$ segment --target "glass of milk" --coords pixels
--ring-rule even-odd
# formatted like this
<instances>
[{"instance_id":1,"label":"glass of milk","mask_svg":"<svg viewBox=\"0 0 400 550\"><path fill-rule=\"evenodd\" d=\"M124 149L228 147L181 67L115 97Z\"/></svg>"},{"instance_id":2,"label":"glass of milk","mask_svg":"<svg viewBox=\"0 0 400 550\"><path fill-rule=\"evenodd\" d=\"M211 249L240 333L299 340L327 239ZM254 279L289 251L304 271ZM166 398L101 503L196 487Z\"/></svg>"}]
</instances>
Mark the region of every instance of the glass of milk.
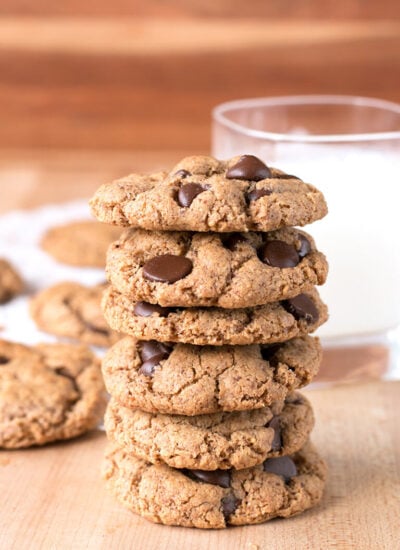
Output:
<instances>
[{"instance_id":1,"label":"glass of milk","mask_svg":"<svg viewBox=\"0 0 400 550\"><path fill-rule=\"evenodd\" d=\"M269 164L295 175L319 188L325 195L329 210L328 217L304 228L315 238L318 248L326 254L330 265L328 282L318 290L330 309L330 320L319 331L325 349L324 366L321 381L336 378L351 380L367 376L377 377L395 375L399 372L396 363L399 356L394 351L399 342L400 310L400 105L386 101L359 97L310 95L237 100L219 105L213 111L212 146L213 154L222 160L236 155L254 154Z\"/></svg>"}]
</instances>

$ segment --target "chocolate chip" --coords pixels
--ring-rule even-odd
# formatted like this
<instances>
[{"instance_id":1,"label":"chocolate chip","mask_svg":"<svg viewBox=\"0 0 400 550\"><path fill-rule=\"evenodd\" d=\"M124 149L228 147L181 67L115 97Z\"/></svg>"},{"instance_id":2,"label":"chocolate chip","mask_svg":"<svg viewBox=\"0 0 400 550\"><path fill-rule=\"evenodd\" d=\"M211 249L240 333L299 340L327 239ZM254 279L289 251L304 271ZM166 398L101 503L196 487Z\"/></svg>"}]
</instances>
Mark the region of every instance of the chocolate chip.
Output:
<instances>
[{"instance_id":1,"label":"chocolate chip","mask_svg":"<svg viewBox=\"0 0 400 550\"><path fill-rule=\"evenodd\" d=\"M3 355L0 355L0 365L2 365L7 364L10 360L9 358Z\"/></svg>"},{"instance_id":2,"label":"chocolate chip","mask_svg":"<svg viewBox=\"0 0 400 550\"><path fill-rule=\"evenodd\" d=\"M263 359L267 361L271 361L271 360L280 347L280 344L271 344L273 345L269 345L263 346L261 348L261 355Z\"/></svg>"},{"instance_id":3,"label":"chocolate chip","mask_svg":"<svg viewBox=\"0 0 400 550\"><path fill-rule=\"evenodd\" d=\"M185 178L191 175L192 174L188 171L184 169L181 169L174 173L174 177L175 176L182 178Z\"/></svg>"},{"instance_id":4,"label":"chocolate chip","mask_svg":"<svg viewBox=\"0 0 400 550\"><path fill-rule=\"evenodd\" d=\"M140 373L146 376L151 376L154 374L154 370L157 365L163 360L167 359L169 357L169 353L161 353L151 357L146 361L142 364L139 370Z\"/></svg>"},{"instance_id":5,"label":"chocolate chip","mask_svg":"<svg viewBox=\"0 0 400 550\"><path fill-rule=\"evenodd\" d=\"M219 486L225 488L230 488L231 474L229 470L216 470L212 471L198 470L185 470L186 475L187 475L192 479Z\"/></svg>"},{"instance_id":6,"label":"chocolate chip","mask_svg":"<svg viewBox=\"0 0 400 550\"><path fill-rule=\"evenodd\" d=\"M311 252L312 248L311 249L311 244L307 238L303 235L299 233L298 238L300 242L300 247L298 251L300 258L304 258L305 256Z\"/></svg>"},{"instance_id":7,"label":"chocolate chip","mask_svg":"<svg viewBox=\"0 0 400 550\"><path fill-rule=\"evenodd\" d=\"M269 189L262 188L264 189L255 189L247 193L247 198L248 202L256 201L260 198L264 196L268 196L272 194L272 191Z\"/></svg>"},{"instance_id":8,"label":"chocolate chip","mask_svg":"<svg viewBox=\"0 0 400 550\"><path fill-rule=\"evenodd\" d=\"M229 168L226 173L226 179L234 179L250 181L259 181L271 177L271 171L260 159L252 155L243 155L238 162Z\"/></svg>"},{"instance_id":9,"label":"chocolate chip","mask_svg":"<svg viewBox=\"0 0 400 550\"><path fill-rule=\"evenodd\" d=\"M295 267L300 261L299 255L294 246L283 241L277 240L267 242L263 247L259 248L259 256L261 260L268 265L273 266L271 267L287 268Z\"/></svg>"},{"instance_id":10,"label":"chocolate chip","mask_svg":"<svg viewBox=\"0 0 400 550\"><path fill-rule=\"evenodd\" d=\"M160 354L170 354L173 348L173 346L160 342L153 340L148 341L144 341L139 344L140 355L143 362L147 361L151 358Z\"/></svg>"},{"instance_id":11,"label":"chocolate chip","mask_svg":"<svg viewBox=\"0 0 400 550\"><path fill-rule=\"evenodd\" d=\"M225 497L223 497L221 501L223 515L224 515L225 520L226 522L233 513L234 513L241 501L232 494L230 494Z\"/></svg>"},{"instance_id":12,"label":"chocolate chip","mask_svg":"<svg viewBox=\"0 0 400 550\"><path fill-rule=\"evenodd\" d=\"M271 450L275 452L281 450L282 446L282 438L280 422L280 417L275 415L269 423L268 426L274 430L274 437L271 446Z\"/></svg>"},{"instance_id":13,"label":"chocolate chip","mask_svg":"<svg viewBox=\"0 0 400 550\"><path fill-rule=\"evenodd\" d=\"M287 311L293 315L297 320L301 319L305 319L308 323L314 323L318 321L319 317L319 313L317 308L315 304L311 298L306 294L301 294L293 298L287 300L283 302L283 305Z\"/></svg>"},{"instance_id":14,"label":"chocolate chip","mask_svg":"<svg viewBox=\"0 0 400 550\"><path fill-rule=\"evenodd\" d=\"M177 196L177 200L179 205L183 207L189 207L197 196L203 192L207 190L207 187L202 185L198 183L189 183L182 186L179 190Z\"/></svg>"},{"instance_id":15,"label":"chocolate chip","mask_svg":"<svg viewBox=\"0 0 400 550\"><path fill-rule=\"evenodd\" d=\"M233 251L237 244L241 242L245 242L246 240L244 236L242 234L238 233L230 233L232 234L221 235L221 239L223 246L231 251Z\"/></svg>"},{"instance_id":16,"label":"chocolate chip","mask_svg":"<svg viewBox=\"0 0 400 550\"><path fill-rule=\"evenodd\" d=\"M264 461L263 466L264 471L272 473L283 477L286 483L293 477L297 475L297 470L296 466L294 462L290 457L285 456L283 457L271 458Z\"/></svg>"},{"instance_id":17,"label":"chocolate chip","mask_svg":"<svg viewBox=\"0 0 400 550\"><path fill-rule=\"evenodd\" d=\"M146 262L143 267L143 274L144 278L152 281L173 283L187 276L192 271L193 265L189 259L183 256L178 256L169 254L165 254L153 258Z\"/></svg>"},{"instance_id":18,"label":"chocolate chip","mask_svg":"<svg viewBox=\"0 0 400 550\"><path fill-rule=\"evenodd\" d=\"M146 317L150 317L153 313L157 313L161 317L166 317L171 312L171 308L163 307L157 304L152 304L142 301L140 301L135 304L134 309L134 313L139 316Z\"/></svg>"}]
</instances>

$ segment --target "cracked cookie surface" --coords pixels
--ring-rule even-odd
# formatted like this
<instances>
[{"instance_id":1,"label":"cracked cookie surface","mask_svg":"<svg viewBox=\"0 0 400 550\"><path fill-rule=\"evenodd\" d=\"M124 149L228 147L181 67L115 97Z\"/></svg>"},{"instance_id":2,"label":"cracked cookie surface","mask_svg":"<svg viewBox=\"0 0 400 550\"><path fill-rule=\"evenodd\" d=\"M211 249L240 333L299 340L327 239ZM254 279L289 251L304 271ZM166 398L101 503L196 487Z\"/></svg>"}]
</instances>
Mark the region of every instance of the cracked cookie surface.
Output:
<instances>
[{"instance_id":1,"label":"cracked cookie surface","mask_svg":"<svg viewBox=\"0 0 400 550\"><path fill-rule=\"evenodd\" d=\"M1 340L0 345L0 448L21 448L76 437L95 427L102 418L106 402L104 385L102 379L99 361L90 350L83 346L75 346L64 344L42 344L32 347Z\"/></svg>"},{"instance_id":2,"label":"cracked cookie surface","mask_svg":"<svg viewBox=\"0 0 400 550\"><path fill-rule=\"evenodd\" d=\"M326 476L326 465L309 441L299 452L293 454L291 458L269 459L262 464L249 469L218 472L212 476L213 472L204 472L213 482L200 481L202 471L178 470L165 465L155 465L130 455L123 449L113 446L108 449L103 467L103 475L109 490L115 495L119 502L134 512L153 522L187 527L208 528L223 528L229 525L241 525L261 523L276 517L287 518L315 506L322 497Z\"/></svg>"},{"instance_id":3,"label":"cracked cookie surface","mask_svg":"<svg viewBox=\"0 0 400 550\"><path fill-rule=\"evenodd\" d=\"M260 166L256 169L234 169L241 161L239 156L226 161L220 161L208 156L193 156L182 159L170 172L161 172L148 175L133 174L100 187L91 200L92 211L96 218L103 222L152 230L175 230L228 232L233 231L269 231L287 226L302 226L321 218L327 213L327 207L322 193L312 186L277 169Z\"/></svg>"},{"instance_id":4,"label":"cracked cookie surface","mask_svg":"<svg viewBox=\"0 0 400 550\"><path fill-rule=\"evenodd\" d=\"M102 303L104 315L109 325L116 331L131 335L141 340L155 340L167 342L178 342L199 345L245 345L257 343L271 343L283 341L312 332L327 320L327 309L314 288L306 292L302 299L303 308L295 307L299 300L276 302L252 308L229 310L221 308L167 308L143 302L135 302L110 286L105 292Z\"/></svg>"},{"instance_id":5,"label":"cracked cookie surface","mask_svg":"<svg viewBox=\"0 0 400 550\"><path fill-rule=\"evenodd\" d=\"M107 347L116 342L121 336L110 329L105 320L100 306L102 294L107 285L97 285L93 287L87 287L75 282L61 282L40 292L30 301L30 313L38 327L45 332L81 341L86 344Z\"/></svg>"},{"instance_id":6,"label":"cracked cookie surface","mask_svg":"<svg viewBox=\"0 0 400 550\"><path fill-rule=\"evenodd\" d=\"M306 442L314 423L313 413L310 405L306 398L297 392L287 397L285 402L277 402L268 407L248 411L210 414L189 417L176 415L152 414L138 409L132 410L121 406L113 398L108 405L105 417L105 426L109 439L121 447L127 452L154 464L165 463L174 468L192 468L205 470L228 469L232 468L239 469L248 468L261 463L268 458L289 455L299 450Z\"/></svg>"},{"instance_id":7,"label":"cracked cookie surface","mask_svg":"<svg viewBox=\"0 0 400 550\"><path fill-rule=\"evenodd\" d=\"M325 256L316 249L313 239L304 232L291 228L287 228L268 233L230 234L225 241L225 235L214 233L167 232L138 230L127 230L118 241L112 244L107 255L107 277L116 289L136 301L144 301L165 306L201 307L246 308L293 297L325 282L328 268ZM272 249L278 242L278 250Z\"/></svg>"},{"instance_id":8,"label":"cracked cookie surface","mask_svg":"<svg viewBox=\"0 0 400 550\"><path fill-rule=\"evenodd\" d=\"M0 304L3 304L9 301L14 297L23 292L24 284L20 276L14 267L8 261L4 259L0 259Z\"/></svg>"},{"instance_id":9,"label":"cracked cookie surface","mask_svg":"<svg viewBox=\"0 0 400 550\"><path fill-rule=\"evenodd\" d=\"M42 239L41 243L41 247L56 260L69 265L85 267L95 267L104 268L107 250L110 244L120 237L121 231L119 228L108 224L103 224L90 220L81 220L83 221L72 222L59 226L54 227L48 230Z\"/></svg>"},{"instance_id":10,"label":"cracked cookie surface","mask_svg":"<svg viewBox=\"0 0 400 550\"><path fill-rule=\"evenodd\" d=\"M129 336L117 342L107 353L103 360L102 368L106 386L110 394L121 404L129 408L139 408L148 412L158 412L191 416L226 411L242 411L269 406L276 401L283 401L288 393L309 383L318 371L321 358L321 350L318 338L306 336L270 346L194 346L187 344L178 344L171 346L155 342L140 342Z\"/></svg>"}]
</instances>

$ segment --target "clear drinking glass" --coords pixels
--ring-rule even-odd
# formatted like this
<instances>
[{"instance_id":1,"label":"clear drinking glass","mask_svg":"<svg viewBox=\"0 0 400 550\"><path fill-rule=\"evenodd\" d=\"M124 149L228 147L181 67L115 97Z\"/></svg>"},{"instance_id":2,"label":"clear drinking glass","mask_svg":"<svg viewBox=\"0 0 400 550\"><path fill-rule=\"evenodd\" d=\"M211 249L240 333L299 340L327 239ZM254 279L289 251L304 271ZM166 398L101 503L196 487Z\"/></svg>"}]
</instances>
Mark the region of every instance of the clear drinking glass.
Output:
<instances>
[{"instance_id":1,"label":"clear drinking glass","mask_svg":"<svg viewBox=\"0 0 400 550\"><path fill-rule=\"evenodd\" d=\"M223 159L242 154L254 154L270 164L298 176L322 190L327 200L329 213L327 217L306 228L314 237L320 250L326 253L330 266L328 281L319 291L330 308L330 321L319 330L325 350L320 380L351 380L369 377L398 377L399 371L397 347L399 342L400 310L400 105L379 99L345 96L326 96L310 95L239 100L219 105L213 111L212 146L214 156Z\"/></svg>"}]
</instances>

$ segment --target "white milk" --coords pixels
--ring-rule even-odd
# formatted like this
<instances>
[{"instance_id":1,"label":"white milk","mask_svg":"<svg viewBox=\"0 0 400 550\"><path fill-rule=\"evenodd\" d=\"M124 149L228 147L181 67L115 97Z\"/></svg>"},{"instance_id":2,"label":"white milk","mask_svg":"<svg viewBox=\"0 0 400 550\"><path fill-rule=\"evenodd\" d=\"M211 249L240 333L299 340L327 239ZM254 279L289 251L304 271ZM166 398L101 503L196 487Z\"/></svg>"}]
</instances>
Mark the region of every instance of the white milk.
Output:
<instances>
[{"instance_id":1,"label":"white milk","mask_svg":"<svg viewBox=\"0 0 400 550\"><path fill-rule=\"evenodd\" d=\"M400 324L400 154L393 151L372 151L366 147L345 145L314 145L285 144L275 146L273 162L267 155L259 154L267 162L299 177L319 188L324 194L328 203L329 215L304 229L315 238L318 248L326 254L330 267L328 281L320 290L321 296L330 308L330 321L319 330L320 335L326 337L338 337L381 332Z\"/></svg>"},{"instance_id":2,"label":"white milk","mask_svg":"<svg viewBox=\"0 0 400 550\"><path fill-rule=\"evenodd\" d=\"M330 267L327 283L319 290L330 311L330 320L317 333L326 338L336 338L378 333L400 325L400 152L395 144L387 143L351 144L274 143L247 138L247 143L243 143L220 126L214 128L214 153L217 158L227 158L245 153L255 154L267 163L291 173L316 186L324 193L330 213L323 219L305 228L315 239L319 249L326 254Z\"/></svg>"}]
</instances>

